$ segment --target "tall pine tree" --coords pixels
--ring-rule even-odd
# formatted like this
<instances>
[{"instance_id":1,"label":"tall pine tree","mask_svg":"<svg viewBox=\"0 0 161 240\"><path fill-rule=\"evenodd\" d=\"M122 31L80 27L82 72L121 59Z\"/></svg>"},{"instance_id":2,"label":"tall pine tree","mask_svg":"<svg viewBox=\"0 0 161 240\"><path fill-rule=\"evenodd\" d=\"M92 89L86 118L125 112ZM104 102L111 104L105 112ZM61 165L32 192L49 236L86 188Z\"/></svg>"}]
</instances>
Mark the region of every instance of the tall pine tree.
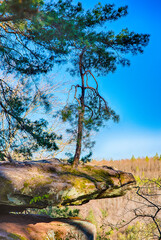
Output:
<instances>
[{"instance_id":1,"label":"tall pine tree","mask_svg":"<svg viewBox=\"0 0 161 240\"><path fill-rule=\"evenodd\" d=\"M127 29L123 29L117 34L111 30L104 30L104 25L127 15L127 6L117 8L114 4L107 4L103 6L100 3L90 10L83 10L81 2L75 5L69 0L47 3L40 0L26 0L22 1L16 0L5 0L0 3L0 25L1 37L0 55L1 57L0 68L8 72L13 72L30 75L35 75L48 72L52 69L54 64L72 63L74 68L68 69L72 75L77 74L80 76L80 83L73 84L74 94L76 104L71 104L65 107L62 112L62 116L63 120L75 121L77 128L75 131L76 137L76 148L73 160L73 164L77 166L79 162L82 148L82 142L83 138L88 137L92 129L97 129L108 119L118 120L118 116L108 106L106 101L100 94L98 90L98 80L95 75L105 75L110 72L114 72L119 64L125 66L131 64L126 56L130 53L134 55L139 53L143 53L143 48L149 43L149 35L131 32ZM21 126L21 121L13 111L8 111L9 117L16 119L17 123ZM95 81L95 86L89 84L89 76ZM87 130L87 134L83 135L85 129Z\"/></svg>"}]
</instances>

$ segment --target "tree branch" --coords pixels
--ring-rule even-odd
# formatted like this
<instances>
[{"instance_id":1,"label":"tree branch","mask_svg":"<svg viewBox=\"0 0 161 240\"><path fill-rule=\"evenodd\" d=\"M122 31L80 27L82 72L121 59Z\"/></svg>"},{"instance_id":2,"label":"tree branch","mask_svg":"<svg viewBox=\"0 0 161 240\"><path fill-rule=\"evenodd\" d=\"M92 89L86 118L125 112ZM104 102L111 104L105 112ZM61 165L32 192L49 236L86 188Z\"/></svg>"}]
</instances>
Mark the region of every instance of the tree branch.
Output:
<instances>
[{"instance_id":1,"label":"tree branch","mask_svg":"<svg viewBox=\"0 0 161 240\"><path fill-rule=\"evenodd\" d=\"M89 72L91 76L92 76L95 81L96 85L96 91L98 91L98 83L96 79L93 74L92 74L90 70L86 70L88 71L85 71L84 76L85 74L87 78L86 83L88 88L89 87L88 82L88 74L87 76L88 72Z\"/></svg>"}]
</instances>

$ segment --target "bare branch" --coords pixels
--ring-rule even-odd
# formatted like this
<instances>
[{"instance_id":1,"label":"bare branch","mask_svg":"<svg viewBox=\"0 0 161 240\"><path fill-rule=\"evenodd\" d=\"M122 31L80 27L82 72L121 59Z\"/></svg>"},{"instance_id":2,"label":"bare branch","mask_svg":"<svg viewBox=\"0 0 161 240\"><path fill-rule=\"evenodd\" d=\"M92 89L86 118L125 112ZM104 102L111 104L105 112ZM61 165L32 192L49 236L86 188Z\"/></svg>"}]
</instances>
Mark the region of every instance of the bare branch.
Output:
<instances>
[{"instance_id":1,"label":"bare branch","mask_svg":"<svg viewBox=\"0 0 161 240\"><path fill-rule=\"evenodd\" d=\"M75 87L75 85L72 85L69 91L68 92L67 104L68 106L68 104L70 93L71 92L73 87Z\"/></svg>"},{"instance_id":2,"label":"bare branch","mask_svg":"<svg viewBox=\"0 0 161 240\"><path fill-rule=\"evenodd\" d=\"M76 85L75 88L75 93L74 97L77 101L79 105L80 107L81 105L80 100L76 97L77 93L77 89L79 86L80 85Z\"/></svg>"},{"instance_id":3,"label":"bare branch","mask_svg":"<svg viewBox=\"0 0 161 240\"><path fill-rule=\"evenodd\" d=\"M120 229L128 225L136 219L139 217L137 216L134 217L130 220L124 224L120 226L119 225L119 229Z\"/></svg>"},{"instance_id":4,"label":"bare branch","mask_svg":"<svg viewBox=\"0 0 161 240\"><path fill-rule=\"evenodd\" d=\"M90 74L93 78L95 80L96 86L96 91L98 91L98 83L96 79L90 70L86 70L88 71L85 71L84 76L85 74L87 78L86 85L87 83L87 87L89 87L88 84L88 73L90 73Z\"/></svg>"},{"instance_id":5,"label":"bare branch","mask_svg":"<svg viewBox=\"0 0 161 240\"><path fill-rule=\"evenodd\" d=\"M138 188L136 192L138 196L139 196L144 199L158 209L158 206L147 198L142 194L140 192L140 187L138 185Z\"/></svg>"}]
</instances>

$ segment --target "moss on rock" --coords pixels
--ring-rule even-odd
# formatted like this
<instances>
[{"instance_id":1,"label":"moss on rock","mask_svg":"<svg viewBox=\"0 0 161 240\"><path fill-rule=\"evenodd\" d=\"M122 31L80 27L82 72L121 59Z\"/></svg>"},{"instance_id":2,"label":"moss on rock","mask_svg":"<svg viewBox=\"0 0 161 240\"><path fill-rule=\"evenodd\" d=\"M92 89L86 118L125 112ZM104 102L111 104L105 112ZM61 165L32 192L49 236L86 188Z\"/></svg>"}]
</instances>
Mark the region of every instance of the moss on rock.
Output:
<instances>
[{"instance_id":1,"label":"moss on rock","mask_svg":"<svg viewBox=\"0 0 161 240\"><path fill-rule=\"evenodd\" d=\"M0 175L1 179L0 185L1 189L0 194L0 206L8 205L12 211L18 206L24 208L42 208L51 205L55 206L60 205L73 205L82 204L92 199L116 196L122 196L126 191L135 181L134 177L130 174L119 171L109 168L106 166L101 167L86 165L81 165L74 169L71 165L59 163L38 161L39 162L21 163L17 163L14 165L0 163ZM36 197L40 201L30 201ZM44 195L48 195L48 198L43 198Z\"/></svg>"}]
</instances>

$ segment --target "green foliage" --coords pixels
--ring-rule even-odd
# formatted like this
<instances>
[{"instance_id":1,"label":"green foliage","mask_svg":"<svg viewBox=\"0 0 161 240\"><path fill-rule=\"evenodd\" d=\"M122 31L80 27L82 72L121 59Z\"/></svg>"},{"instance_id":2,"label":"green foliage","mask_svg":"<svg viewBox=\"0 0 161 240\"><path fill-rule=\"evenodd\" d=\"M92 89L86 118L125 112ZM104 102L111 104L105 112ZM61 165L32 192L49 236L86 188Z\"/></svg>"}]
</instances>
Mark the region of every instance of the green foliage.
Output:
<instances>
[{"instance_id":1,"label":"green foliage","mask_svg":"<svg viewBox=\"0 0 161 240\"><path fill-rule=\"evenodd\" d=\"M148 164L149 160L149 157L147 156L145 158L145 160Z\"/></svg>"},{"instance_id":2,"label":"green foliage","mask_svg":"<svg viewBox=\"0 0 161 240\"><path fill-rule=\"evenodd\" d=\"M0 11L1 15L0 19L1 25L0 24L1 40L1 44L0 53L2 61L1 62L1 69L3 68L5 71L10 72L17 71L22 73L33 74L46 71L47 67L50 66L49 60L47 64L45 55L41 53L41 50L47 49L36 42L34 31L36 20L38 29L36 30L40 30L40 24L38 24L38 18L42 17L44 2L41 0L25 0L21 1L17 0L4 0L6 1L1 1L0 6Z\"/></svg>"},{"instance_id":3,"label":"green foliage","mask_svg":"<svg viewBox=\"0 0 161 240\"><path fill-rule=\"evenodd\" d=\"M132 154L131 161L135 161L136 159L134 155L133 156Z\"/></svg>"},{"instance_id":4,"label":"green foliage","mask_svg":"<svg viewBox=\"0 0 161 240\"><path fill-rule=\"evenodd\" d=\"M6 81L0 78L0 133L0 160L10 160L11 155L19 155L23 157L23 159L29 159L33 153L37 151L41 148L49 151L58 149L56 144L56 140L60 138L53 132L49 133L47 129L49 123L44 119L32 120L31 115L29 116L27 115L39 105L39 110L44 109L45 111L48 107L44 101L47 99L42 98L43 92L41 95L37 92L23 84L18 83L14 86L11 84L6 83ZM25 83L30 86L30 82Z\"/></svg>"},{"instance_id":5,"label":"green foliage","mask_svg":"<svg viewBox=\"0 0 161 240\"><path fill-rule=\"evenodd\" d=\"M126 29L122 29L119 34L115 34L113 30L105 31L98 31L98 26L103 27L106 22L118 20L120 18L127 15L127 6L117 8L113 5L107 3L104 7L100 3L93 8L93 9L86 11L80 6L79 11L75 12L74 19L75 17L74 26L71 25L71 30L63 35L64 49L66 46L68 51L67 55L70 55L70 58L73 66L67 70L73 75L78 74L81 79L81 85L79 84L72 85L71 90L74 89L74 93L75 103L69 104L66 105L61 112L62 121L68 121L72 127L68 132L70 132L72 136L71 141L76 141L76 150L73 159L76 166L78 164L83 144L85 149L89 148L90 153L94 142L89 141L92 130L97 131L110 119L114 121L118 121L119 117L108 105L105 99L99 94L98 87L98 82L93 74L101 75L105 75L110 72L114 72L119 64L125 66L130 64L129 60L124 56L129 53L135 54L143 52L143 48L148 44L149 38L149 34L137 34ZM57 5L59 9L63 7L62 12L66 15L65 7L68 7L68 15L70 12L70 21L72 21L73 15L73 10L68 0L67 2L59 1ZM94 83L93 85L88 84L91 78Z\"/></svg>"},{"instance_id":6,"label":"green foliage","mask_svg":"<svg viewBox=\"0 0 161 240\"><path fill-rule=\"evenodd\" d=\"M97 238L95 239L100 240L111 240L111 238L113 234L114 233L113 228L108 227L110 228L107 230L106 231L104 226L103 224L100 228L100 230L97 235Z\"/></svg>"},{"instance_id":7,"label":"green foliage","mask_svg":"<svg viewBox=\"0 0 161 240\"><path fill-rule=\"evenodd\" d=\"M5 161L5 154L4 153L0 151L0 161Z\"/></svg>"},{"instance_id":8,"label":"green foliage","mask_svg":"<svg viewBox=\"0 0 161 240\"><path fill-rule=\"evenodd\" d=\"M105 103L100 99L98 98L97 94L93 94L91 95L87 91L86 104L86 105L90 107L85 110L85 112L84 117L82 121L83 127L83 134L82 138L83 150L85 150L89 149L89 153L81 158L80 161L84 162L90 161L90 158L92 154L92 147L94 146L95 142L91 140L91 133L94 131L99 131L99 128L104 126L106 121L107 121L111 118L118 123L119 117L113 110L108 107L108 112L106 109ZM75 103L76 104L71 104L67 106L65 106L61 112L61 118L64 123L64 121L68 122L71 127L67 129L67 133L69 133L71 137L71 142L76 142L78 141L77 136L77 132L79 113L81 110L79 104ZM70 155L69 161L72 162L73 158L74 158L73 155ZM92 108L92 113L91 111Z\"/></svg>"},{"instance_id":9,"label":"green foliage","mask_svg":"<svg viewBox=\"0 0 161 240\"><path fill-rule=\"evenodd\" d=\"M143 239L148 240L153 238L153 232L155 228L154 223L146 224L140 222L136 222L134 225L130 225L123 231L117 234L117 240L141 240Z\"/></svg>"},{"instance_id":10,"label":"green foliage","mask_svg":"<svg viewBox=\"0 0 161 240\"><path fill-rule=\"evenodd\" d=\"M91 160L92 152L90 152L90 153L81 158L80 160L82 163L86 163L91 161L92 159Z\"/></svg>"},{"instance_id":11,"label":"green foliage","mask_svg":"<svg viewBox=\"0 0 161 240\"><path fill-rule=\"evenodd\" d=\"M84 164L88 162L91 162L92 158L91 160L92 152L90 152L90 153L86 155L80 159L80 162ZM71 153L67 153L65 154L68 158L67 162L68 160L68 163L73 164L74 158L74 157Z\"/></svg>"},{"instance_id":12,"label":"green foliage","mask_svg":"<svg viewBox=\"0 0 161 240\"><path fill-rule=\"evenodd\" d=\"M31 199L30 204L35 203L36 203L45 199L48 199L49 198L49 194L45 194L42 196L36 196Z\"/></svg>"},{"instance_id":13,"label":"green foliage","mask_svg":"<svg viewBox=\"0 0 161 240\"><path fill-rule=\"evenodd\" d=\"M155 161L160 160L161 160L161 156L160 154L160 158L157 152L156 154L153 158Z\"/></svg>"},{"instance_id":14,"label":"green foliage","mask_svg":"<svg viewBox=\"0 0 161 240\"><path fill-rule=\"evenodd\" d=\"M161 182L161 178L155 178L155 177L150 179L148 178L140 178L139 176L135 176L135 179L138 186L141 186L146 185L147 186L152 183L152 184L157 185L158 185L158 188L160 186Z\"/></svg>"},{"instance_id":15,"label":"green foliage","mask_svg":"<svg viewBox=\"0 0 161 240\"><path fill-rule=\"evenodd\" d=\"M61 207L61 208L49 206L50 207L45 208L47 209L38 210L37 213L40 214L47 215L54 218L65 218L74 217L78 217L79 213L79 210L77 209L73 209L73 210L68 207Z\"/></svg>"},{"instance_id":16,"label":"green foliage","mask_svg":"<svg viewBox=\"0 0 161 240\"><path fill-rule=\"evenodd\" d=\"M115 49L125 53L131 52L135 54L138 52L142 52L142 46L146 46L148 41L148 35L136 34L133 32L129 33L128 29L123 29L119 34L115 35L113 31L104 32L98 33L92 29L98 26L101 26L108 21L115 21L122 17L127 15L127 6L115 8L114 4L107 4L103 6L100 4L96 5L93 9L85 11L80 2L75 5L69 0L64 1L60 0L50 3L40 0L27 0L23 1L13 0L8 0L0 2L0 11L1 15L0 20L2 23L0 27L1 33L1 46L0 50L1 60L1 68L11 72L15 70L19 72L32 75L49 71L52 67L54 63L61 63L68 59L65 57L70 55L73 50L74 45L76 50L80 48L82 49L86 46L88 49L84 61L84 65L88 69L92 68L99 72L105 71L105 73L116 70L116 61L124 65L129 64L129 60L122 58L118 58L116 53L111 49L111 44L115 46ZM76 60L71 58L72 62L77 65ZM73 69L71 72L74 73Z\"/></svg>"}]
</instances>

